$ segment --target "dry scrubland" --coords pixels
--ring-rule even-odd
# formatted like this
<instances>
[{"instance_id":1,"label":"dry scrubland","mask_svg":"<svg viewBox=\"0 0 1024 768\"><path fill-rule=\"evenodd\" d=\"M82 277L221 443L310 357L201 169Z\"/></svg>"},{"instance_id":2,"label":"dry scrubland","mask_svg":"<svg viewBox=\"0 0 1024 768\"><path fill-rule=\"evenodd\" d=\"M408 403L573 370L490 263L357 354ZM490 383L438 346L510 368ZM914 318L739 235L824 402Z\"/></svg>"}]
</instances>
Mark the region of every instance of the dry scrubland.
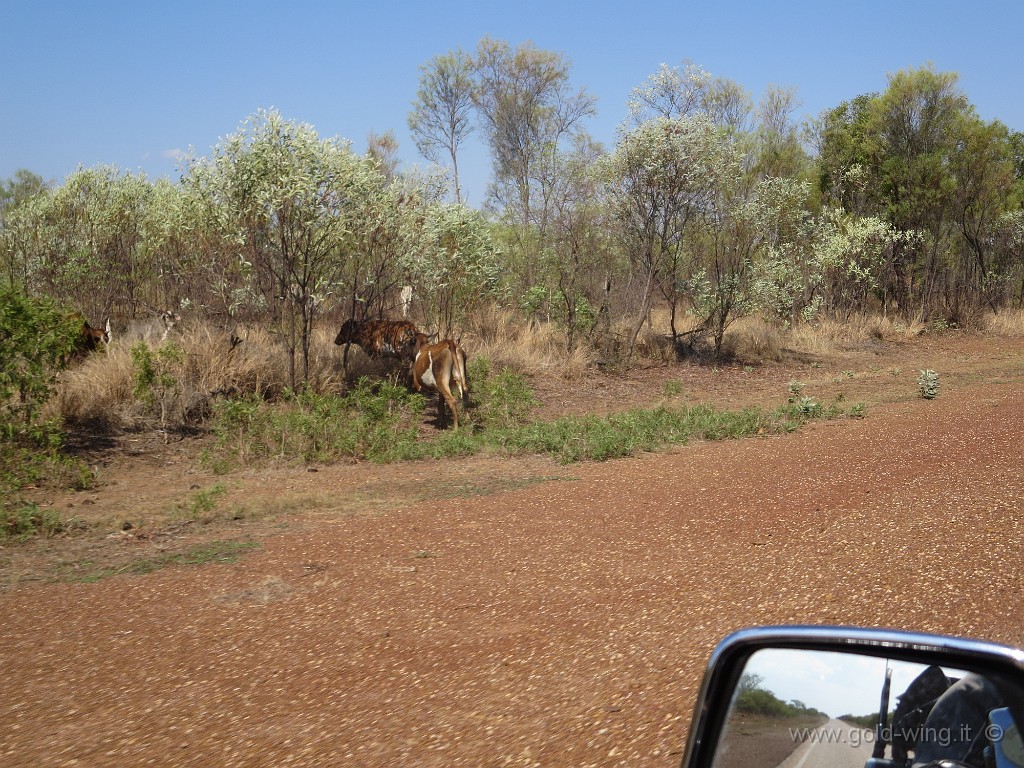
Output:
<instances>
[{"instance_id":1,"label":"dry scrubland","mask_svg":"<svg viewBox=\"0 0 1024 768\"><path fill-rule=\"evenodd\" d=\"M792 434L703 443L609 462L564 466L538 456L488 456L375 465L366 463L248 468L220 477L196 466L202 437L155 439L130 431L91 451L101 481L93 490L49 496L49 503L112 522L144 512L145 525L44 539L0 550L4 579L0 597L0 662L5 670L0 766L135 765L675 766L681 758L694 695L711 646L739 626L785 622L853 623L959 634L1024 644L1024 607L1021 603L1024 490L1024 351L1018 324L980 333L906 328L866 320L859 329L819 327L813 334L790 335L754 323L737 327L735 359L713 363L662 363L655 342L638 365L566 379L556 364L532 377L542 419L577 409L599 412L640 404L706 400L729 406L778 402L796 377L817 397L864 400L867 418L816 422ZM940 396L925 401L913 383L919 367L940 372ZM197 545L234 544L204 557ZM482 355L486 339L473 340L470 352Z\"/></svg>"},{"instance_id":2,"label":"dry scrubland","mask_svg":"<svg viewBox=\"0 0 1024 768\"><path fill-rule=\"evenodd\" d=\"M135 392L136 363L131 352L132 342L115 339L104 354L93 354L82 364L64 373L48 411L71 425L106 432L127 428L189 428L203 425L213 399L251 393L273 397L285 389L289 380L288 359L283 343L258 325L234 329L243 342L233 347L228 332L194 321L184 323L167 344L154 346L153 363L174 384L157 388L152 402L141 402ZM469 319L459 339L472 358L487 358L493 371L508 368L534 381L584 381L597 371L626 372L632 367L675 364L677 356L671 345L667 317L656 312L641 334L633 361L623 361L614 345L602 350L583 345L567 353L563 334L553 325L526 323L513 312L490 308ZM726 335L721 362L694 354L688 362L697 365L759 365L828 357L886 342L898 342L914 338L933 330L922 324L906 324L879 317L855 317L844 323L829 321L788 330L753 319L738 320ZM356 346L350 354L348 372L343 366L341 349L333 344L337 323L323 322L311 345L309 387L316 392L341 392L361 376L379 377L396 373L393 367L365 359ZM1017 335L1024 326L1024 312L1008 312L986 318L982 332L997 335ZM611 336L624 337L627 322Z\"/></svg>"},{"instance_id":3,"label":"dry scrubland","mask_svg":"<svg viewBox=\"0 0 1024 768\"><path fill-rule=\"evenodd\" d=\"M350 456L327 460L339 470L370 473L335 494L317 482L326 462L285 455L255 460L245 445L231 465L220 466L210 457L215 438L208 433L211 407L233 396L257 392L269 397L284 389L288 376L284 352L272 336L257 328L242 329L243 342L232 348L227 334L188 322L172 342L150 352L173 385L151 389L152 398L140 398L136 390L137 365L129 343L119 340L62 375L51 409L71 425L69 448L93 476L89 489L78 491L46 484L26 494L45 511L67 521L66 533L21 544L8 539L0 563L4 584L63 578L102 578L109 574L161 568L182 559L199 562L222 556L218 548L193 554L193 546L226 540L229 557L237 541L297 514L374 511L423 499L492 493L566 474L548 457L466 450L453 440L456 450L440 459L373 465ZM968 365L973 349L989 340L1000 350L1019 349L1024 332L1024 312L989 317L984 333L907 326L878 317L785 330L751 319L737 322L726 338L727 358L677 360L666 339L667 319L656 314L642 337L637 358L628 367L585 348L568 355L557 329L517 322L512 314L493 310L469 323L461 339L472 359L487 358L493 371L507 366L525 376L536 402L528 418L542 423L569 416L603 415L631 409L706 403L718 409L776 408L791 395L791 381L804 382L806 394L823 404L865 404L869 411L876 403L921 397L914 381L921 368L938 368L942 388L1000 363L1004 355L984 355ZM334 327L323 327L312 350L313 387L330 392L343 391L357 376L394 376L394 369L368 360L352 348L347 379L340 347L333 345ZM286 493L290 480L276 478L255 494L250 484L264 472L307 472L302 492ZM414 438L422 444L455 436L437 429L430 404ZM959 374L947 368L968 366Z\"/></svg>"}]
</instances>

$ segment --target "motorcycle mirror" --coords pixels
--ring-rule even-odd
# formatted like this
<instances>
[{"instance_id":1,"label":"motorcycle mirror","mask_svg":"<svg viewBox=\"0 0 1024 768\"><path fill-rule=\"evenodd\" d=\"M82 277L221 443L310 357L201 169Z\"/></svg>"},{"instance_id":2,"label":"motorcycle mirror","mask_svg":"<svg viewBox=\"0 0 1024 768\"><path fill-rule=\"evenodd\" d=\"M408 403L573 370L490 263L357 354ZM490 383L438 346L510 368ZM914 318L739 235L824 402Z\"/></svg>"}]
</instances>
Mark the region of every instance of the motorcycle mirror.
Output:
<instances>
[{"instance_id":1,"label":"motorcycle mirror","mask_svg":"<svg viewBox=\"0 0 1024 768\"><path fill-rule=\"evenodd\" d=\"M980 641L891 630L838 627L789 627L750 628L730 635L717 646L710 659L696 703L682 768L915 768L921 767L1024 768L1024 650Z\"/></svg>"}]
</instances>

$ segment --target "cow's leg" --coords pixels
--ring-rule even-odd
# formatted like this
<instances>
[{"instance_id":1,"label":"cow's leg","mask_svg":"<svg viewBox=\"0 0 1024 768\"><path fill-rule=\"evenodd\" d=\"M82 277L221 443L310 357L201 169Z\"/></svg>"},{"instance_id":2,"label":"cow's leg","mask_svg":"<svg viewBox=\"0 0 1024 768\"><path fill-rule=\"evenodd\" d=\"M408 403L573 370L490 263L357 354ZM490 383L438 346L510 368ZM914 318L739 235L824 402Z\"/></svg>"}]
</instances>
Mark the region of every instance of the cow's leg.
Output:
<instances>
[{"instance_id":1,"label":"cow's leg","mask_svg":"<svg viewBox=\"0 0 1024 768\"><path fill-rule=\"evenodd\" d=\"M437 388L439 395L438 414L443 412L445 405L451 414L456 431L459 426L459 419L457 403L451 391L450 384L451 379L448 377L439 380Z\"/></svg>"},{"instance_id":2,"label":"cow's leg","mask_svg":"<svg viewBox=\"0 0 1024 768\"><path fill-rule=\"evenodd\" d=\"M443 429L447 425L446 402L444 395L439 388L436 393L438 394L436 407L437 411L437 421L438 427Z\"/></svg>"},{"instance_id":3,"label":"cow's leg","mask_svg":"<svg viewBox=\"0 0 1024 768\"><path fill-rule=\"evenodd\" d=\"M439 390L438 407L438 411L439 415L444 413L446 406L452 417L455 430L459 429L459 420L457 402L447 387L444 387Z\"/></svg>"},{"instance_id":4,"label":"cow's leg","mask_svg":"<svg viewBox=\"0 0 1024 768\"><path fill-rule=\"evenodd\" d=\"M453 380L458 388L458 384L453 374L457 363L449 352L439 358L434 372L437 388L452 416L455 430L459 427L458 407L451 390Z\"/></svg>"}]
</instances>

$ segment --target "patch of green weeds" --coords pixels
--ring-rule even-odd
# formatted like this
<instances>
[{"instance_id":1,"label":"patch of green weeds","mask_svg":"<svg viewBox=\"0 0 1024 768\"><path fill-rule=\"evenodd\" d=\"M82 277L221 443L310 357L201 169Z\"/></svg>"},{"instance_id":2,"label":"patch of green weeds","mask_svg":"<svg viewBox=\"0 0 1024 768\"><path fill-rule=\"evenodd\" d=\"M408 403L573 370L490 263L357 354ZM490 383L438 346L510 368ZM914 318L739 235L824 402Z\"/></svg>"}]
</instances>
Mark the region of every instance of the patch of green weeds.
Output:
<instances>
[{"instance_id":1,"label":"patch of green weeds","mask_svg":"<svg viewBox=\"0 0 1024 768\"><path fill-rule=\"evenodd\" d=\"M254 397L225 401L215 407L212 428L217 437L216 445L204 455L203 460L217 471L226 471L233 466L272 461L301 461L305 463L330 463L343 458L354 457L382 463L422 457L423 449L418 440L418 426L425 404L425 398L392 384L361 379L354 389L344 395L287 392L280 401L270 403Z\"/></svg>"},{"instance_id":2,"label":"patch of green weeds","mask_svg":"<svg viewBox=\"0 0 1024 768\"><path fill-rule=\"evenodd\" d=\"M775 428L772 415L759 409L745 409L738 411L719 411L705 404L692 407L641 409L600 417L592 415L564 417L550 422L536 422L495 437L505 449L515 453L543 453L553 456L564 464L584 460L604 460L632 455L644 451L654 451L668 445L684 444L694 439L725 439L761 433Z\"/></svg>"},{"instance_id":3,"label":"patch of green weeds","mask_svg":"<svg viewBox=\"0 0 1024 768\"><path fill-rule=\"evenodd\" d=\"M486 358L477 358L470 362L470 379L473 390L474 404L472 415L472 422L484 430L498 430L512 428L526 423L531 412L539 403L524 377L510 369L504 368L494 374L490 370L490 365Z\"/></svg>"},{"instance_id":4,"label":"patch of green weeds","mask_svg":"<svg viewBox=\"0 0 1024 768\"><path fill-rule=\"evenodd\" d=\"M255 541L231 541L219 540L198 545L182 552L165 554L157 557L136 560L122 566L93 569L90 560L75 564L76 573L70 573L66 565L62 580L90 583L106 578L121 575L144 575L166 567L178 565L191 566L233 563L244 553L259 546Z\"/></svg>"},{"instance_id":5,"label":"patch of green weeds","mask_svg":"<svg viewBox=\"0 0 1024 768\"><path fill-rule=\"evenodd\" d=\"M84 463L63 453L63 435L53 422L42 422L29 426L16 429L10 424L0 425L0 540L23 540L33 536L51 536L68 530L69 524L54 510L42 509L24 497L23 490L30 486L81 490L91 487L95 476Z\"/></svg>"},{"instance_id":6,"label":"patch of green weeds","mask_svg":"<svg viewBox=\"0 0 1024 768\"><path fill-rule=\"evenodd\" d=\"M787 404L777 409L718 410L706 405L632 410L603 417L595 415L569 416L545 422L530 422L527 418L538 402L523 376L505 368L493 374L487 360L475 359L471 375L474 403L462 428L441 431L423 441L418 428L426 400L392 385L362 381L346 396L289 395L278 403L266 403L252 399L231 401L218 406L214 427L219 444L206 460L216 466L272 459L326 463L350 456L382 463L427 457L440 458L469 456L486 450L518 454L535 453L549 455L566 464L584 460L606 460L685 443L693 439L715 440L794 430L808 420L843 416L839 400L827 407L803 393L804 384L793 380ZM665 393L675 392L679 382L668 382Z\"/></svg>"},{"instance_id":7,"label":"patch of green weeds","mask_svg":"<svg viewBox=\"0 0 1024 768\"><path fill-rule=\"evenodd\" d=\"M684 388L682 382L675 380L665 382L663 389L663 395L666 397L675 397L683 394Z\"/></svg>"},{"instance_id":8,"label":"patch of green weeds","mask_svg":"<svg viewBox=\"0 0 1024 768\"><path fill-rule=\"evenodd\" d=\"M67 529L67 525L59 513L51 509L42 509L36 504L24 501L19 501L13 504L5 504L0 511L0 541L11 539L22 541L34 536L50 537L62 533Z\"/></svg>"},{"instance_id":9,"label":"patch of green weeds","mask_svg":"<svg viewBox=\"0 0 1024 768\"><path fill-rule=\"evenodd\" d=\"M222 483L216 483L208 488L199 490L187 501L180 505L178 509L181 516L191 520L206 522L214 518L213 513L221 496L227 493L227 489Z\"/></svg>"}]
</instances>

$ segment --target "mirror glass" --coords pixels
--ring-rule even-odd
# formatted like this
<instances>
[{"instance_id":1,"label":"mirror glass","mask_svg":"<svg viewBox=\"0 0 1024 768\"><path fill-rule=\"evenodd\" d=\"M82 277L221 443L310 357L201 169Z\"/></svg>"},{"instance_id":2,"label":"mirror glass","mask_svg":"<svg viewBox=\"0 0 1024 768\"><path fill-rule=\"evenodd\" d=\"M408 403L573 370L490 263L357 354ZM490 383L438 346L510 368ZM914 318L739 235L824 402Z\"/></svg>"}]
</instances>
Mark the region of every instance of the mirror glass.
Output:
<instances>
[{"instance_id":1,"label":"mirror glass","mask_svg":"<svg viewBox=\"0 0 1024 768\"><path fill-rule=\"evenodd\" d=\"M714 759L714 768L911 768L928 764L977 768L1024 768L1024 750L1017 721L1024 701L1020 688L1008 680L995 679L967 670L927 665L850 653L786 649L760 649L750 656L739 678Z\"/></svg>"}]
</instances>

